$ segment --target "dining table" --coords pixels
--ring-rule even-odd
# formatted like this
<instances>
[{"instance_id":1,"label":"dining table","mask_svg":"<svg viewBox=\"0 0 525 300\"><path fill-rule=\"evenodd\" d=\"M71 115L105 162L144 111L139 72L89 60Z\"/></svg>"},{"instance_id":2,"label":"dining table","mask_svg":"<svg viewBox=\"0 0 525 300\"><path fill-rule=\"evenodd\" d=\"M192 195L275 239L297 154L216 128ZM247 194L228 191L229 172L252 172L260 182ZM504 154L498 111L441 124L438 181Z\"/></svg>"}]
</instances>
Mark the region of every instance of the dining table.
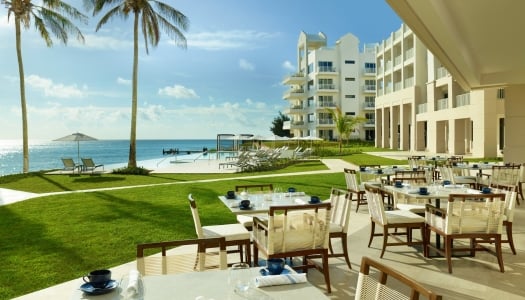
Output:
<instances>
[{"instance_id":1,"label":"dining table","mask_svg":"<svg viewBox=\"0 0 525 300\"><path fill-rule=\"evenodd\" d=\"M329 299L322 291L307 281L300 283L268 286L262 287L251 286L245 295L241 295L234 291L233 287L229 282L229 270L211 270L202 272L193 272L165 275L143 276L144 291L144 295L142 299L147 300L151 299L160 300L178 299L205 300L213 300L260 299L291 299L298 298L304 300L313 299ZM119 286L112 291L106 294L96 295L90 295L83 292L79 289L74 290L70 300L81 300L85 299L104 300L124 300L127 291L128 283L125 275L119 282ZM260 267L251 268L254 281L257 276L263 276L259 273ZM78 283L79 286L84 282L79 278Z\"/></svg>"},{"instance_id":2,"label":"dining table","mask_svg":"<svg viewBox=\"0 0 525 300\"><path fill-rule=\"evenodd\" d=\"M240 194L236 194L234 198L229 198L225 195L220 195L218 198L231 212L237 215L246 214L267 213L270 206L304 205L310 203L311 196L303 192L298 192L284 192L274 193L270 192L256 193L250 193L245 196L241 196ZM250 201L250 206L247 208L240 207L240 202L246 199Z\"/></svg>"}]
</instances>

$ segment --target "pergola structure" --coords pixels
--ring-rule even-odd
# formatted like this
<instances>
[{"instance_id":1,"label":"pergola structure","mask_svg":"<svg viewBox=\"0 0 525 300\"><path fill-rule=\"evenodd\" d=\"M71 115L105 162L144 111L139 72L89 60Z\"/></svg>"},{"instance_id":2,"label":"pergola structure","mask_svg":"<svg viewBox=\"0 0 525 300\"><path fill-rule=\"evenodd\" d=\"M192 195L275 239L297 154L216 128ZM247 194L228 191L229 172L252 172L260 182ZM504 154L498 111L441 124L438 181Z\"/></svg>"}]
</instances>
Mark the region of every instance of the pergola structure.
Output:
<instances>
[{"instance_id":1,"label":"pergola structure","mask_svg":"<svg viewBox=\"0 0 525 300\"><path fill-rule=\"evenodd\" d=\"M521 131L525 121L525 53L525 37L523 31L525 24L523 13L525 9L525 1L507 0L490 1L468 0L454 1L432 0L385 0L416 35L447 69L456 81L466 90L473 90L494 87L504 88L505 114L505 135L504 158L505 162L525 162L525 143Z\"/></svg>"}]
</instances>

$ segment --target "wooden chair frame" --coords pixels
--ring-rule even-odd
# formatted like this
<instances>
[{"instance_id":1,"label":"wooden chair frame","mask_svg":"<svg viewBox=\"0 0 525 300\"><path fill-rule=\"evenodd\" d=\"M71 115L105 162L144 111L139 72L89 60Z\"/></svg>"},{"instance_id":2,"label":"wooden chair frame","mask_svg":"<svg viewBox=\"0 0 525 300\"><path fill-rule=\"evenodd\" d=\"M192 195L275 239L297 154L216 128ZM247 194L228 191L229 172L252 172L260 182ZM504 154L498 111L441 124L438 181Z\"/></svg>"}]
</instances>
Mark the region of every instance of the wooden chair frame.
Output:
<instances>
[{"instance_id":1,"label":"wooden chair frame","mask_svg":"<svg viewBox=\"0 0 525 300\"><path fill-rule=\"evenodd\" d=\"M367 201L365 191L363 187L362 189L357 179L357 174L356 170L347 168L344 168L344 171L347 189L350 193L350 200L352 200L354 193L357 197L356 202L356 212L358 212L359 206L362 205L366 205Z\"/></svg>"},{"instance_id":2,"label":"wooden chair frame","mask_svg":"<svg viewBox=\"0 0 525 300\"><path fill-rule=\"evenodd\" d=\"M474 256L476 251L486 251L496 256L498 261L500 271L504 273L504 267L501 246L501 234L503 219L503 214L505 198L505 194L450 194L449 196L447 209L441 209L429 204L426 205L425 242L424 253L427 258L431 249L446 258L448 266L448 272L452 274L452 264L451 260L453 252L468 251L470 256ZM461 227L455 232L446 232L446 228L442 229L432 225L431 222L443 222L444 227L451 222L448 218L455 217L458 213L454 212L452 208L454 201L465 203L466 201L475 198L470 205L474 207L479 206L475 209L483 209L482 206L490 210L488 215L499 216L499 219L495 220L493 226L487 221L487 229L465 232L461 231ZM444 248L439 248L429 243L431 231L444 238L445 242ZM466 247L452 247L453 241L457 239L470 239L470 246ZM480 245L482 243L492 243L495 247L495 251ZM491 204L489 209L487 203L493 203L495 199L501 201L493 204L501 206L493 208ZM434 221L430 218L441 218L443 221ZM463 222L464 217L460 216L458 222ZM487 202L479 202L482 198ZM461 208L459 214L462 214Z\"/></svg>"},{"instance_id":3,"label":"wooden chair frame","mask_svg":"<svg viewBox=\"0 0 525 300\"><path fill-rule=\"evenodd\" d=\"M214 248L218 245L219 251L219 264L217 267L220 269L227 269L226 241L224 237L220 237L216 238L212 238L196 239L169 241L139 244L136 246L137 268L143 276L152 275L147 273L148 267L148 259L160 258L160 264L159 260L155 260L153 268L160 267L159 273L154 275L177 273L188 271L203 271L208 268L205 262L206 256L210 253L207 253L207 249ZM179 268L183 263L184 255L180 254L167 255L167 251L173 248L190 245L197 245L197 255L192 257L193 263L193 267L187 270ZM160 250L160 257L145 257L145 252L152 249Z\"/></svg>"},{"instance_id":4,"label":"wooden chair frame","mask_svg":"<svg viewBox=\"0 0 525 300\"><path fill-rule=\"evenodd\" d=\"M368 257L362 257L361 266L356 289L356 300L375 299L402 299L417 300L421 297L431 300L441 300L443 297L430 290L415 280L394 269L383 264ZM390 276L409 288L410 294L405 297L401 297L400 292L387 285L387 281ZM371 273L371 268L377 269L379 273L378 278L373 277Z\"/></svg>"}]
</instances>

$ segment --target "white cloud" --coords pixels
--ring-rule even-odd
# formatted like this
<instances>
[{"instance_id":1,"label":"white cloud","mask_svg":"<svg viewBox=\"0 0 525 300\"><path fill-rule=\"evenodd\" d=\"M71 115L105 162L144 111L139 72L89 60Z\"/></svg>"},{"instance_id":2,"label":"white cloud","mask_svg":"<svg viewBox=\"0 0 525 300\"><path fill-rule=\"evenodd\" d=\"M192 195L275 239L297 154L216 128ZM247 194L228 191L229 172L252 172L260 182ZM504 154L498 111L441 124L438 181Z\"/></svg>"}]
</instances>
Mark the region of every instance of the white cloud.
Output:
<instances>
[{"instance_id":1,"label":"white cloud","mask_svg":"<svg viewBox=\"0 0 525 300\"><path fill-rule=\"evenodd\" d=\"M198 48L206 50L219 50L244 49L252 49L259 48L265 44L264 40L273 39L281 33L275 33L259 32L251 30L232 30L230 31L202 32L194 34L190 34L186 35L188 48ZM176 45L175 41L170 41L170 44Z\"/></svg>"},{"instance_id":2,"label":"white cloud","mask_svg":"<svg viewBox=\"0 0 525 300\"><path fill-rule=\"evenodd\" d=\"M175 85L172 87L170 86L159 89L158 94L166 96L173 97L177 99L198 99L199 97L195 91L193 89L187 88L181 85Z\"/></svg>"},{"instance_id":3,"label":"white cloud","mask_svg":"<svg viewBox=\"0 0 525 300\"><path fill-rule=\"evenodd\" d=\"M37 75L29 75L26 79L26 83L31 87L39 90L43 90L45 96L48 97L66 98L81 97L85 96L86 87L78 88L77 85L71 85L67 86L63 84L59 84L55 83L50 79L41 77Z\"/></svg>"},{"instance_id":4,"label":"white cloud","mask_svg":"<svg viewBox=\"0 0 525 300\"><path fill-rule=\"evenodd\" d=\"M75 39L71 39L68 41L68 45L79 48L98 49L96 50L103 49L117 50L126 49L132 49L133 45L133 40L127 40L116 38L109 36L101 36L100 34L94 35L96 34L88 34L84 35L85 43L81 43Z\"/></svg>"},{"instance_id":5,"label":"white cloud","mask_svg":"<svg viewBox=\"0 0 525 300\"><path fill-rule=\"evenodd\" d=\"M123 79L125 78L118 77L117 79L117 83L121 85L127 85L127 86L131 85L132 81L128 79Z\"/></svg>"},{"instance_id":6,"label":"white cloud","mask_svg":"<svg viewBox=\"0 0 525 300\"><path fill-rule=\"evenodd\" d=\"M240 59L239 61L239 65L241 69L249 71L251 71L255 70L255 65L249 62L245 59Z\"/></svg>"},{"instance_id":7,"label":"white cloud","mask_svg":"<svg viewBox=\"0 0 525 300\"><path fill-rule=\"evenodd\" d=\"M287 70L290 71L295 71L296 69L294 65L289 61L288 60L284 62L283 61L282 67Z\"/></svg>"}]
</instances>

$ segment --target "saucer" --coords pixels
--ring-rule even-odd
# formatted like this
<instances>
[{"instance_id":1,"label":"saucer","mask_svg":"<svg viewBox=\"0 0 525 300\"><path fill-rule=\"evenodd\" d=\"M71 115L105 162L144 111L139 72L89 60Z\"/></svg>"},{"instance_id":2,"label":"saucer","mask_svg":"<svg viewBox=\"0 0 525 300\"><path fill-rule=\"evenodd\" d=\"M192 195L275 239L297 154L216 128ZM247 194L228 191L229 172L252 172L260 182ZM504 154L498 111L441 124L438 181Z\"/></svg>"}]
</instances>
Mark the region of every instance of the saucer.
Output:
<instances>
[{"instance_id":1,"label":"saucer","mask_svg":"<svg viewBox=\"0 0 525 300\"><path fill-rule=\"evenodd\" d=\"M420 196L421 195L429 195L430 193L431 192L421 193L423 192L418 192Z\"/></svg>"},{"instance_id":2,"label":"saucer","mask_svg":"<svg viewBox=\"0 0 525 300\"><path fill-rule=\"evenodd\" d=\"M320 204L321 202L322 201L318 201L312 202L313 201L308 201L309 204Z\"/></svg>"},{"instance_id":3,"label":"saucer","mask_svg":"<svg viewBox=\"0 0 525 300\"><path fill-rule=\"evenodd\" d=\"M232 197L227 196L229 195L225 195L226 199L230 199L231 200L236 199L236 196L235 195Z\"/></svg>"},{"instance_id":4,"label":"saucer","mask_svg":"<svg viewBox=\"0 0 525 300\"><path fill-rule=\"evenodd\" d=\"M253 207L253 205L248 206L250 207L243 207L239 206L239 209L242 210L251 210Z\"/></svg>"},{"instance_id":5,"label":"saucer","mask_svg":"<svg viewBox=\"0 0 525 300\"><path fill-rule=\"evenodd\" d=\"M94 287L91 283L85 283L80 286L80 290L88 294L93 295L100 295L108 293L112 291L118 287L118 282L114 280L110 280L106 285L104 288L98 288Z\"/></svg>"}]
</instances>

